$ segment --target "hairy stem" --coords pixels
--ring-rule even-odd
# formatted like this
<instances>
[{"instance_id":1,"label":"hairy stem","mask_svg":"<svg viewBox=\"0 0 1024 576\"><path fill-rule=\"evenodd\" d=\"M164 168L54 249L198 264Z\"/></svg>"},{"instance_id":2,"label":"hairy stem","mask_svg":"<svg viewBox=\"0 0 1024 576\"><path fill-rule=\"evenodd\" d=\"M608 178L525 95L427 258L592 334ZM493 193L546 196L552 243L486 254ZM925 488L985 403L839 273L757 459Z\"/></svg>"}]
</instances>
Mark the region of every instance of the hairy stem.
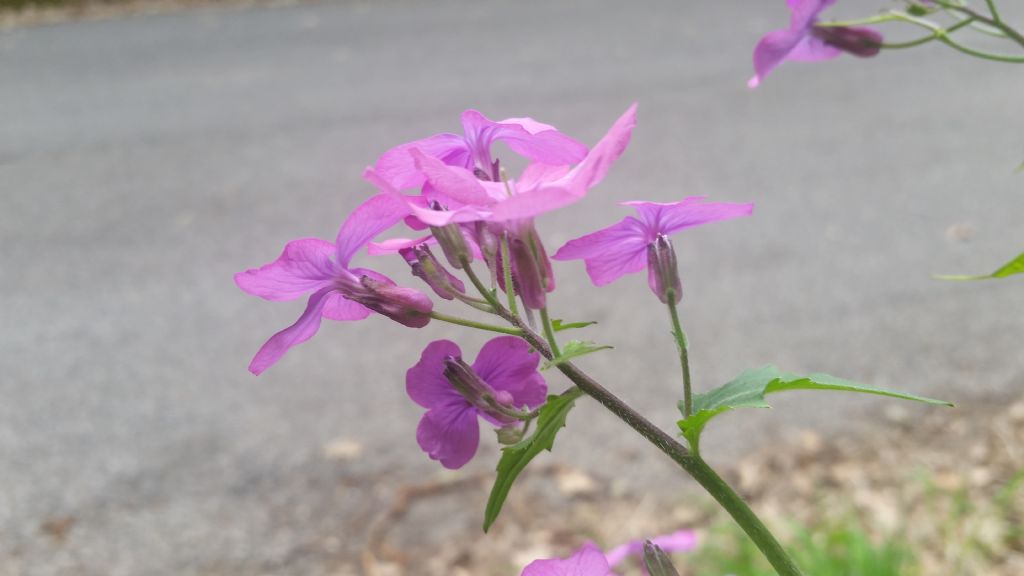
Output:
<instances>
[{"instance_id":1,"label":"hairy stem","mask_svg":"<svg viewBox=\"0 0 1024 576\"><path fill-rule=\"evenodd\" d=\"M510 251L507 231L502 235L500 247L502 259L503 279L507 295L508 307L513 315L518 315L518 312L511 268Z\"/></svg>"}]
</instances>

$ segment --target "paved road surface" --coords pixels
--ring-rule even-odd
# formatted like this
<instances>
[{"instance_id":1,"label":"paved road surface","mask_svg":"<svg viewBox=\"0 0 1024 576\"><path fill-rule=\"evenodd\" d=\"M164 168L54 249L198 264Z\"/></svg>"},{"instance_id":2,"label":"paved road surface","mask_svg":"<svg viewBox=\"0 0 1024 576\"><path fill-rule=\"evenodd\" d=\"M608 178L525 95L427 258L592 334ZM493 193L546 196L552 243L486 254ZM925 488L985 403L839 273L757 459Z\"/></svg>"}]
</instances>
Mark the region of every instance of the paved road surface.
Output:
<instances>
[{"instance_id":1,"label":"paved road surface","mask_svg":"<svg viewBox=\"0 0 1024 576\"><path fill-rule=\"evenodd\" d=\"M866 61L784 66L755 93L746 89L750 49L759 33L786 22L782 2L626 3L603 0L502 3L396 1L180 14L13 30L0 37L0 574L37 575L327 574L344 568L362 544L362 530L396 483L415 481L438 470L417 449L412 435L420 412L403 394L403 373L427 341L460 333L442 325L411 334L379 318L357 325L332 324L257 380L244 367L265 338L297 317L301 303L271 305L238 292L231 273L270 260L290 238L315 235L331 239L343 215L369 193L360 170L390 145L456 127L459 111L474 106L495 117L532 115L592 144L631 101L640 100L640 122L631 147L607 181L578 207L539 220L550 247L626 215L614 201L636 198L667 201L691 194L757 202L756 218L689 231L677 241L687 293L683 311L698 382L721 383L743 368L769 362L957 399L1024 385L1024 303L1019 282L956 284L931 281L930 273L988 271L1024 247L1024 177L1010 174L1024 153L1019 122L1024 76L1019 68L971 61L937 47ZM587 287L579 264L559 267L555 315L601 321L589 336L617 350L581 361L616 391L668 428L678 388L666 321L640 276L597 291ZM638 491L673 477L658 455L590 402L573 413L558 455ZM735 415L717 426L707 445L735 454L789 427L815 425L855 438L856 421L878 404L855 397L780 398L771 414ZM339 441L363 445L357 458L327 458L323 448ZM467 510L448 519L476 527L480 510ZM477 471L493 466L493 447L487 442ZM394 261L384 269L407 278Z\"/></svg>"}]
</instances>

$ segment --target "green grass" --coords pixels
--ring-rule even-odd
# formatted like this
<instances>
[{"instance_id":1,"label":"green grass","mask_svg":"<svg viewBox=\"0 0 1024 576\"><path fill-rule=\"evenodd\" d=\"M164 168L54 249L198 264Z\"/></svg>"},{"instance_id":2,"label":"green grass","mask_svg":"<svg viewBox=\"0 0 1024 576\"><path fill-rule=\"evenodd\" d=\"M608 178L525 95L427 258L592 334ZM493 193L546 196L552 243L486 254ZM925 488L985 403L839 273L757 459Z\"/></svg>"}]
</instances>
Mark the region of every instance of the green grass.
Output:
<instances>
[{"instance_id":1,"label":"green grass","mask_svg":"<svg viewBox=\"0 0 1024 576\"><path fill-rule=\"evenodd\" d=\"M847 523L816 527L813 534L804 527L793 528L794 536L785 546L806 574L817 576L912 576L917 574L914 558L908 547L896 538L880 543L873 542L856 520ZM690 574L713 576L774 576L774 572L746 536L735 525L721 524L708 533L699 549L686 563Z\"/></svg>"}]
</instances>

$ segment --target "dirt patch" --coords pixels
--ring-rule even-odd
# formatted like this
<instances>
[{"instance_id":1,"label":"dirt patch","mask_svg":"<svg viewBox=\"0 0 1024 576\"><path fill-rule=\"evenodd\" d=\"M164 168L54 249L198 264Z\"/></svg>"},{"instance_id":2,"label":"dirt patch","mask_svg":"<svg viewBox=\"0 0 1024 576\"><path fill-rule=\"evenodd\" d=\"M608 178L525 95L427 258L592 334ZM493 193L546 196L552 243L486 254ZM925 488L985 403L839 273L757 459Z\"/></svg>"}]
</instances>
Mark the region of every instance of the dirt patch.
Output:
<instances>
[{"instance_id":1,"label":"dirt patch","mask_svg":"<svg viewBox=\"0 0 1024 576\"><path fill-rule=\"evenodd\" d=\"M725 471L725 475L783 540L792 540L792 527L856 522L875 542L898 539L911 549L920 574L983 574L995 576L1024 575L1024 491L1017 488L1024 483L1024 399L976 401L952 411L891 405L880 420L853 437L824 438L813 431L800 431ZM340 574L387 576L406 574L460 576L517 574L531 559L567 554L588 538L607 548L637 537L693 527L704 541L718 537L708 529L728 521L700 492L656 488L648 495L625 493L617 487L613 476L598 477L555 464L531 469L510 496L497 526L486 536L473 524L442 534L431 534L431 520L454 506L484 508L490 476L459 477L403 488L371 527L370 544L359 561L341 569ZM684 573L695 574L684 555L678 561Z\"/></svg>"}]
</instances>

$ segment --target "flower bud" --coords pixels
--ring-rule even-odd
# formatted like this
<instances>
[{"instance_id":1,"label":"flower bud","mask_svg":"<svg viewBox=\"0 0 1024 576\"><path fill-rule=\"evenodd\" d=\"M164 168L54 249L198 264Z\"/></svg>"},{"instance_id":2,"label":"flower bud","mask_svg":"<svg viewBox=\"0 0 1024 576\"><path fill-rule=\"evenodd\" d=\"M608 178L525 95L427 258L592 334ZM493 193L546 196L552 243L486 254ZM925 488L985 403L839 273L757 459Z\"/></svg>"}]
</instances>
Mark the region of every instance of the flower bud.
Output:
<instances>
[{"instance_id":1,"label":"flower bud","mask_svg":"<svg viewBox=\"0 0 1024 576\"><path fill-rule=\"evenodd\" d=\"M388 282L372 278L366 274L359 278L359 285L345 292L346 297L374 311L390 318L406 326L417 328L425 327L430 321L433 303L426 295L416 290L400 287Z\"/></svg>"},{"instance_id":2,"label":"flower bud","mask_svg":"<svg viewBox=\"0 0 1024 576\"><path fill-rule=\"evenodd\" d=\"M497 270L497 261L500 250L500 239L498 234L500 230L496 231L494 224L482 221L474 222L474 236L478 246L487 266L491 270ZM501 275L499 272L498 276L500 279Z\"/></svg>"},{"instance_id":3,"label":"flower bud","mask_svg":"<svg viewBox=\"0 0 1024 576\"><path fill-rule=\"evenodd\" d=\"M496 429L498 443L506 446L515 444L522 440L523 436L523 429L517 424L511 424L506 426Z\"/></svg>"},{"instance_id":4,"label":"flower bud","mask_svg":"<svg viewBox=\"0 0 1024 576\"><path fill-rule=\"evenodd\" d=\"M411 267L413 275L421 279L430 286L437 295L447 300L453 300L456 293L465 293L465 286L459 279L446 270L443 266L434 256L425 243L411 248L403 248L399 252Z\"/></svg>"},{"instance_id":5,"label":"flower bud","mask_svg":"<svg viewBox=\"0 0 1024 576\"><path fill-rule=\"evenodd\" d=\"M858 57L874 57L880 52L883 41L881 34L874 30L867 28L863 28L839 26L814 26L812 34L823 41L828 45Z\"/></svg>"},{"instance_id":6,"label":"flower bud","mask_svg":"<svg viewBox=\"0 0 1024 576\"><path fill-rule=\"evenodd\" d=\"M660 547L649 540L645 540L643 546L643 557L645 566L651 576L679 576L678 572L673 565L669 557Z\"/></svg>"},{"instance_id":7,"label":"flower bud","mask_svg":"<svg viewBox=\"0 0 1024 576\"><path fill-rule=\"evenodd\" d=\"M472 262L473 258L471 253L468 248L463 237L461 229L458 224L450 224L443 226L431 226L430 229L435 239L437 240L450 264L457 269L462 269L462 261ZM436 200L431 203L431 209L436 210L443 210L443 207Z\"/></svg>"},{"instance_id":8,"label":"flower bud","mask_svg":"<svg viewBox=\"0 0 1024 576\"><path fill-rule=\"evenodd\" d=\"M682 290L674 249L669 238L663 234L659 234L654 241L647 246L648 268L648 279L650 288L662 303L668 304L671 299L675 304L681 300Z\"/></svg>"},{"instance_id":9,"label":"flower bud","mask_svg":"<svg viewBox=\"0 0 1024 576\"><path fill-rule=\"evenodd\" d=\"M546 293L554 290L555 286L554 274L548 257L541 241L530 220L521 223L516 231L510 233L509 239L510 257L515 284L526 307L537 310L546 307Z\"/></svg>"}]
</instances>

